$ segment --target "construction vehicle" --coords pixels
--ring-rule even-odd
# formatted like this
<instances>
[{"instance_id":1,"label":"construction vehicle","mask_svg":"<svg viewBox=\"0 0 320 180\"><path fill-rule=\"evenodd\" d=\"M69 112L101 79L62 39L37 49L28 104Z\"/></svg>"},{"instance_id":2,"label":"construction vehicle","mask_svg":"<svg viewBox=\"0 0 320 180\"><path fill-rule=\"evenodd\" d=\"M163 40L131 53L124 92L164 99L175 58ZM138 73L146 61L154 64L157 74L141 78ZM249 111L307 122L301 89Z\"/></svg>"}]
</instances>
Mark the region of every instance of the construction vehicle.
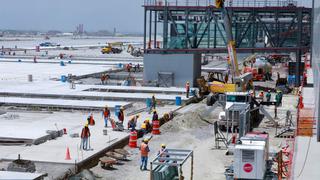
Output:
<instances>
[{"instance_id":1,"label":"construction vehicle","mask_svg":"<svg viewBox=\"0 0 320 180\"><path fill-rule=\"evenodd\" d=\"M258 57L256 56L258 55L254 54L245 59L243 62L243 73L246 73L251 72L253 76L253 80L256 81L260 81L271 80L272 72L272 68L271 64L264 58L262 57Z\"/></svg>"},{"instance_id":2,"label":"construction vehicle","mask_svg":"<svg viewBox=\"0 0 320 180\"><path fill-rule=\"evenodd\" d=\"M105 47L101 49L101 53L104 54L120 54L122 51L122 43L107 43L107 47L106 45ZM120 46L118 47L113 47L115 46Z\"/></svg>"},{"instance_id":3,"label":"construction vehicle","mask_svg":"<svg viewBox=\"0 0 320 180\"><path fill-rule=\"evenodd\" d=\"M131 55L135 57L142 57L143 56L143 52L139 47L138 49L134 48L134 46L130 44L128 46L127 52Z\"/></svg>"}]
</instances>

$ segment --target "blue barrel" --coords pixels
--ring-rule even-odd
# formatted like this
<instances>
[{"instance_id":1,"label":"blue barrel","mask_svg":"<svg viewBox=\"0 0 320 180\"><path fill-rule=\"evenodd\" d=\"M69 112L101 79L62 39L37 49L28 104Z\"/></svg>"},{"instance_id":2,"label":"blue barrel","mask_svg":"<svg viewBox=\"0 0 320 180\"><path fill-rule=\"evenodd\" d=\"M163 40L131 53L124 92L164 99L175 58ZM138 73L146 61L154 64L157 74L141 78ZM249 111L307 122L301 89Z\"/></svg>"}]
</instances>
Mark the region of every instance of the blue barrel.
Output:
<instances>
[{"instance_id":1,"label":"blue barrel","mask_svg":"<svg viewBox=\"0 0 320 180\"><path fill-rule=\"evenodd\" d=\"M67 78L65 75L62 75L61 78L61 82L66 82Z\"/></svg>"},{"instance_id":2,"label":"blue barrel","mask_svg":"<svg viewBox=\"0 0 320 180\"><path fill-rule=\"evenodd\" d=\"M60 66L65 66L65 63L62 61L60 61Z\"/></svg>"},{"instance_id":3,"label":"blue barrel","mask_svg":"<svg viewBox=\"0 0 320 180\"><path fill-rule=\"evenodd\" d=\"M115 115L117 118L120 111L121 105L116 105L115 108Z\"/></svg>"},{"instance_id":4,"label":"blue barrel","mask_svg":"<svg viewBox=\"0 0 320 180\"><path fill-rule=\"evenodd\" d=\"M182 102L182 100L180 96L177 96L176 99L176 106L181 106Z\"/></svg>"},{"instance_id":5,"label":"blue barrel","mask_svg":"<svg viewBox=\"0 0 320 180\"><path fill-rule=\"evenodd\" d=\"M70 59L68 62L70 65L72 63Z\"/></svg>"},{"instance_id":6,"label":"blue barrel","mask_svg":"<svg viewBox=\"0 0 320 180\"><path fill-rule=\"evenodd\" d=\"M146 104L147 108L150 108L152 104L151 103L152 99L151 101L151 98L147 98L146 100Z\"/></svg>"},{"instance_id":7,"label":"blue barrel","mask_svg":"<svg viewBox=\"0 0 320 180\"><path fill-rule=\"evenodd\" d=\"M122 68L122 63L119 63L118 66L120 68Z\"/></svg>"}]
</instances>

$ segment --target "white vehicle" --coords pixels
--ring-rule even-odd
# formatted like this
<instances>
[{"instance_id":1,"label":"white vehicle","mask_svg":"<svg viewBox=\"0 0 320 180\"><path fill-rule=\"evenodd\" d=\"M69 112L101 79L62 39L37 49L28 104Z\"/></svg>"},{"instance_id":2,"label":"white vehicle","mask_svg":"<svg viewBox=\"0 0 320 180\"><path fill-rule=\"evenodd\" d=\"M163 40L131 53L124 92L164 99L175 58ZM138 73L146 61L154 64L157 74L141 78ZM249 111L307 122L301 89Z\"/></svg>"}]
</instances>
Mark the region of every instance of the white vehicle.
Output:
<instances>
[{"instance_id":1,"label":"white vehicle","mask_svg":"<svg viewBox=\"0 0 320 180\"><path fill-rule=\"evenodd\" d=\"M221 130L225 130L232 127L236 128L239 126L240 118L240 112L248 108L248 106L251 101L251 97L249 93L245 92L227 92L226 95L226 101L224 111L220 112L218 118L219 118L218 125ZM228 112L228 117L226 117L226 112Z\"/></svg>"}]
</instances>

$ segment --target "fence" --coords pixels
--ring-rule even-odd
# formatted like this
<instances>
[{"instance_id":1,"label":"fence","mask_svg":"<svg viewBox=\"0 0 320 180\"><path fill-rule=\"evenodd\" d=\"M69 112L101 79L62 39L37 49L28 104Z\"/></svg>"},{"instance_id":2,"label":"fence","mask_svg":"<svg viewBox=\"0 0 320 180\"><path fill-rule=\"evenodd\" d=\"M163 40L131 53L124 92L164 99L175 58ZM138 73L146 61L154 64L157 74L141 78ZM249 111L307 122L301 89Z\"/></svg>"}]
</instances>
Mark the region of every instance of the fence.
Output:
<instances>
[{"instance_id":1,"label":"fence","mask_svg":"<svg viewBox=\"0 0 320 180\"><path fill-rule=\"evenodd\" d=\"M225 5L229 7L255 7L280 6L296 6L298 5L297 1L289 0L225 0ZM147 6L214 6L215 4L215 0L144 0L144 5Z\"/></svg>"}]
</instances>

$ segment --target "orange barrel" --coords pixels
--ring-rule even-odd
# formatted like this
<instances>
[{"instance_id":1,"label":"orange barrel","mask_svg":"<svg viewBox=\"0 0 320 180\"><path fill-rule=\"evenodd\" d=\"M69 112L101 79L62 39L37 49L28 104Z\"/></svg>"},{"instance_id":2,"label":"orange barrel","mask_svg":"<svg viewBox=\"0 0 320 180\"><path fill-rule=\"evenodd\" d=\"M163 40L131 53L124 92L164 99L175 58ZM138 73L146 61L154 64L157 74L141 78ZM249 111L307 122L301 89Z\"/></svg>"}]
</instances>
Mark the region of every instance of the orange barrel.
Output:
<instances>
[{"instance_id":1,"label":"orange barrel","mask_svg":"<svg viewBox=\"0 0 320 180\"><path fill-rule=\"evenodd\" d=\"M131 131L130 134L129 143L129 147L134 148L138 147L137 146L137 132L135 131Z\"/></svg>"},{"instance_id":2,"label":"orange barrel","mask_svg":"<svg viewBox=\"0 0 320 180\"><path fill-rule=\"evenodd\" d=\"M160 133L160 128L159 130L160 126L159 120L153 120L152 125L153 123L152 130L152 134L157 135L161 134Z\"/></svg>"}]
</instances>

